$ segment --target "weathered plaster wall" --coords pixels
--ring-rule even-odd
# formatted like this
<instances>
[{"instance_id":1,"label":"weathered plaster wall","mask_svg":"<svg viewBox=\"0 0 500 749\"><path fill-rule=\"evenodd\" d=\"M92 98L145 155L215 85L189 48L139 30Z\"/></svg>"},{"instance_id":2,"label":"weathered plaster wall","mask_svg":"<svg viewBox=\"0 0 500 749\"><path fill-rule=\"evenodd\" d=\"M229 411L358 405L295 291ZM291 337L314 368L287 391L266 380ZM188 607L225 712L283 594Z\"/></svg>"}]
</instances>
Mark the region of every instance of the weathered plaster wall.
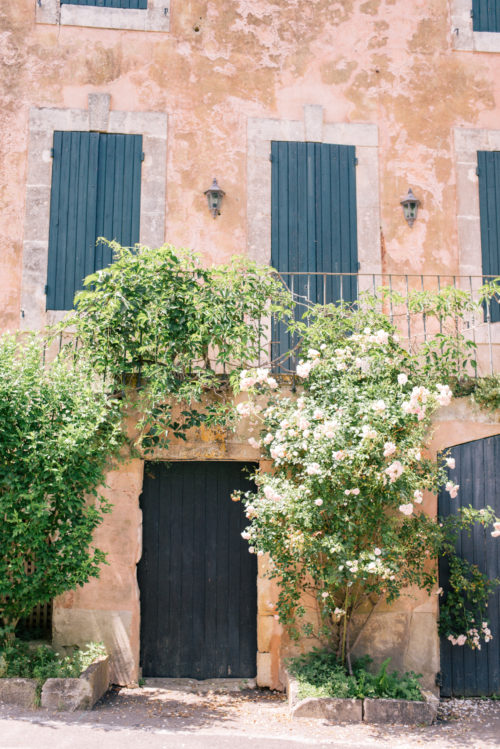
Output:
<instances>
[{"instance_id":1,"label":"weathered plaster wall","mask_svg":"<svg viewBox=\"0 0 500 749\"><path fill-rule=\"evenodd\" d=\"M88 92L110 93L112 111L156 111L169 114L165 237L171 242L201 250L209 263L247 249L247 121L249 117L301 120L304 104L323 105L325 123L369 123L379 127L379 183L367 187L380 193L380 218L384 267L399 272L451 273L458 270L455 173L452 131L454 127L493 129L498 126L500 55L456 50L448 0L417 0L410 6L401 0L277 0L171 1L169 32L131 31L36 23L34 0L22 0L0 5L1 50L0 55L0 200L3 208L0 217L0 327L18 327L28 135L29 107L86 108ZM207 212L203 192L215 174L227 194L222 214L215 222ZM410 184L423 202L420 216L412 231L402 219L399 201Z\"/></svg>"},{"instance_id":2,"label":"weathered plaster wall","mask_svg":"<svg viewBox=\"0 0 500 749\"><path fill-rule=\"evenodd\" d=\"M0 330L19 327L22 261L28 169L29 111L33 108L86 110L89 93L109 94L111 112L157 112L167 115L165 240L203 252L207 263L226 261L233 253L244 253L257 244L255 219L247 211L259 188L258 179L247 184L249 119L303 122L305 105L322 106L324 125L365 124L378 131L378 180L368 181L364 189L377 193L378 215L373 215L375 265L393 273L458 273L467 255L467 235L457 233L457 169L454 148L456 129L498 131L500 108L500 54L458 50L448 0L379 0L170 0L170 31L148 32L37 23L35 0L0 3ZM140 552L140 515L138 506L143 464L136 460L110 477L110 496L116 508L99 531L100 544L109 551L109 562L100 580L59 599L55 611L55 636L67 644L91 637L103 638L115 652L114 679L124 683L137 677L139 604L134 568ZM382 625L374 627L370 644L380 658L392 651L404 666L424 670L430 683L436 669L435 601L417 598L379 615ZM279 653L288 648L272 615L273 590L267 578L259 576L259 682L277 685ZM242 438L225 444L202 435L186 447L173 445L170 458L256 459ZM439 421L435 447L500 431L498 422L483 422L468 414ZM226 193L221 217L214 221L207 211L203 193L215 175ZM412 231L403 220L399 202L411 185L423 204ZM426 665L415 664L412 653L426 654ZM467 171L467 179L474 185L475 176Z\"/></svg>"}]
</instances>

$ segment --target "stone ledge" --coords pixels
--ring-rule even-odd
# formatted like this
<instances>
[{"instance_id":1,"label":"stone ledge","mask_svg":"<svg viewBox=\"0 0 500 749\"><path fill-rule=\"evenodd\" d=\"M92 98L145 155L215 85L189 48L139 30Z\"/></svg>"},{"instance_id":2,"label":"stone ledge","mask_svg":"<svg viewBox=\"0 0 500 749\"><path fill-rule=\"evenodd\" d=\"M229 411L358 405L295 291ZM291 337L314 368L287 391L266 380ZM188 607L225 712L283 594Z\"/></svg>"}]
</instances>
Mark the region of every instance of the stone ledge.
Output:
<instances>
[{"instance_id":1,"label":"stone ledge","mask_svg":"<svg viewBox=\"0 0 500 749\"><path fill-rule=\"evenodd\" d=\"M299 717L322 718L334 723L357 723L363 721L363 701L359 699L325 698L307 698L298 702L291 710L291 716L294 718Z\"/></svg>"},{"instance_id":2,"label":"stone ledge","mask_svg":"<svg viewBox=\"0 0 500 749\"><path fill-rule=\"evenodd\" d=\"M109 656L103 656L95 661L83 672L79 678L55 678L47 679L43 685L41 697L41 706L45 708L68 711L85 710L90 710L94 705L107 691L109 684Z\"/></svg>"},{"instance_id":3,"label":"stone ledge","mask_svg":"<svg viewBox=\"0 0 500 749\"><path fill-rule=\"evenodd\" d=\"M363 707L363 721L371 723L425 724L430 725L436 720L437 708L430 702L384 699L379 698L377 699L365 699Z\"/></svg>"},{"instance_id":4,"label":"stone ledge","mask_svg":"<svg viewBox=\"0 0 500 749\"><path fill-rule=\"evenodd\" d=\"M50 709L70 711L91 709L94 705L106 692L109 686L109 656L102 656L94 661L78 678L48 678L43 685L41 693L41 706ZM31 709L38 706L38 683L36 679L13 678L1 678L0 683L0 703L9 704Z\"/></svg>"},{"instance_id":5,"label":"stone ledge","mask_svg":"<svg viewBox=\"0 0 500 749\"><path fill-rule=\"evenodd\" d=\"M0 703L17 705L25 708L32 709L37 706L37 679L15 678L0 678Z\"/></svg>"},{"instance_id":6,"label":"stone ledge","mask_svg":"<svg viewBox=\"0 0 500 749\"><path fill-rule=\"evenodd\" d=\"M299 700L298 696L299 690L298 681L287 672L283 667L280 672L280 677L284 684L289 704L290 713L292 718L300 718L304 717L325 719L333 723L356 723L361 722L395 724L421 724L430 725L436 720L438 701L433 695L423 693L426 701L415 701L384 699L380 698L372 699L310 698Z\"/></svg>"}]
</instances>

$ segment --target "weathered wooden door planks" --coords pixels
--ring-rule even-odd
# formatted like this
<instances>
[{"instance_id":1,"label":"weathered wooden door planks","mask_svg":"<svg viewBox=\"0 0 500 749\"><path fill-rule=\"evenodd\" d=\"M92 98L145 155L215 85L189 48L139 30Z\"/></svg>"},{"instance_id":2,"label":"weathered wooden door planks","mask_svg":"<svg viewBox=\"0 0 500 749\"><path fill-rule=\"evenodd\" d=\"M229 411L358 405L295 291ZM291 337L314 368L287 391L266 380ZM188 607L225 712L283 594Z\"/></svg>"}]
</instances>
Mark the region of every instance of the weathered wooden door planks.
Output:
<instances>
[{"instance_id":1,"label":"weathered wooden door planks","mask_svg":"<svg viewBox=\"0 0 500 749\"><path fill-rule=\"evenodd\" d=\"M143 513L143 555L137 570L141 595L141 665L145 676L189 677L200 679L219 677L254 677L256 673L257 564L255 556L248 553L248 545L241 537L241 532L248 523L241 504L232 502L230 497L232 490L252 488L243 470L250 464L231 462L180 462L171 464L150 464L146 466L141 506Z\"/></svg>"}]
</instances>

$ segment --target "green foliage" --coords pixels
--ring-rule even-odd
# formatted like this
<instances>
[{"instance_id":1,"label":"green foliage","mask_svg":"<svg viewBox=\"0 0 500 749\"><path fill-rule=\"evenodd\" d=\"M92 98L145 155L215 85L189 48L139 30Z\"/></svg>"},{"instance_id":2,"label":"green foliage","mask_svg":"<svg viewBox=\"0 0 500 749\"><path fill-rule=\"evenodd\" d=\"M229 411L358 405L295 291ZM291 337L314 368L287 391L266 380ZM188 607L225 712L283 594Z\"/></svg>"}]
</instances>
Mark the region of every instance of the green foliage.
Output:
<instances>
[{"instance_id":1,"label":"green foliage","mask_svg":"<svg viewBox=\"0 0 500 749\"><path fill-rule=\"evenodd\" d=\"M451 286L446 286L439 290L410 290L406 296L386 287L379 290L384 303L390 303L392 310L413 321L412 327L415 332L415 339L409 342L409 347L413 355L413 364L422 375L436 377L451 386L456 395L468 394L472 388L467 384L472 374L477 375L477 345L473 339L472 328L484 321L484 305L500 297L500 278L483 285L472 294L470 291Z\"/></svg>"},{"instance_id":2,"label":"green foliage","mask_svg":"<svg viewBox=\"0 0 500 749\"><path fill-rule=\"evenodd\" d=\"M389 658L384 661L377 673L373 674L367 669L372 660L368 655L353 661L351 675L334 654L327 650L315 649L309 653L289 660L287 664L291 674L296 677L299 683L299 698L313 697L356 698L356 699L373 698L403 699L417 701L423 699L419 682L420 675L410 672L399 675L396 671L388 672Z\"/></svg>"},{"instance_id":3,"label":"green foliage","mask_svg":"<svg viewBox=\"0 0 500 749\"><path fill-rule=\"evenodd\" d=\"M412 585L433 593L436 583L436 567L428 563L443 554L453 557L457 534L475 522L493 522L494 516L469 509L442 524L421 509L425 491L435 493L444 485L453 499L460 488L447 479L446 458L436 461L425 457L424 448L429 435L433 411L451 402L451 389L438 380L439 372L424 368L402 347L397 330L369 303L356 308L339 305L311 309L306 323L295 324L302 337L303 358L296 369L303 389L298 399L266 391L265 377L242 373L242 389L249 392L249 401L238 406L241 413L253 416L260 429L260 449L273 463L273 474L256 471L257 492L248 492L244 498L249 525L244 532L252 551L271 555L271 576L280 580L280 591L277 607L280 619L296 637L305 611L303 593L308 593L308 605L316 604L321 625L315 630L309 622L304 631L326 641L342 663L349 660L352 618L364 620L360 610L373 611L379 600L391 603Z\"/></svg>"},{"instance_id":4,"label":"green foliage","mask_svg":"<svg viewBox=\"0 0 500 749\"><path fill-rule=\"evenodd\" d=\"M100 389L89 367L82 361L75 363L58 358L50 364L44 362L43 342L34 337L25 340L5 335L0 341L0 518L0 615L7 625L28 614L36 604L48 602L58 594L82 585L92 577L97 577L106 554L92 546L92 535L110 506L96 488L103 483L106 471L122 443L119 406Z\"/></svg>"},{"instance_id":5,"label":"green foliage","mask_svg":"<svg viewBox=\"0 0 500 749\"><path fill-rule=\"evenodd\" d=\"M155 249L139 246L132 250L111 243L116 259L112 265L86 278L85 290L76 295L75 311L63 324L62 329L74 329L81 349L91 362L96 372L108 378L115 388L122 389L126 383L136 385L131 401L142 415L139 425L138 444L147 452L159 447L167 447L171 436L184 439L188 430L203 423L212 427L231 423L232 409L230 385L237 381L240 369L258 360L262 352L266 350L270 315L284 316L292 302L272 270L235 257L229 265L202 269L196 255L168 246Z\"/></svg>"},{"instance_id":6,"label":"green foliage","mask_svg":"<svg viewBox=\"0 0 500 749\"><path fill-rule=\"evenodd\" d=\"M479 379L473 395L475 401L482 407L491 410L495 410L500 408L500 375L499 373Z\"/></svg>"},{"instance_id":7,"label":"green foliage","mask_svg":"<svg viewBox=\"0 0 500 749\"><path fill-rule=\"evenodd\" d=\"M88 644L82 649L75 648L70 655L61 655L47 645L39 645L35 647L24 641L4 639L0 647L0 678L15 677L37 679L41 687L47 678L77 678L98 657L106 655L106 650L103 644L94 642Z\"/></svg>"}]
</instances>

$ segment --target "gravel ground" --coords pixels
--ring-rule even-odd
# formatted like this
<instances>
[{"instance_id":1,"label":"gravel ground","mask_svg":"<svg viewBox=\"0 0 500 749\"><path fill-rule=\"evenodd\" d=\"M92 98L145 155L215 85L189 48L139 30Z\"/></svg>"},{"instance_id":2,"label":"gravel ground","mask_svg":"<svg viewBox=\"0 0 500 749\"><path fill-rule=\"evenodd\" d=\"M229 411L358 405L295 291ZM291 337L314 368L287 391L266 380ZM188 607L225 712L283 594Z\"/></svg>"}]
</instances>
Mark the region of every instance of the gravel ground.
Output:
<instances>
[{"instance_id":1,"label":"gravel ground","mask_svg":"<svg viewBox=\"0 0 500 749\"><path fill-rule=\"evenodd\" d=\"M370 725L366 724L336 725L313 719L290 719L286 699L282 694L265 690L228 691L222 686L201 686L195 682L180 684L170 680L149 680L144 687L113 689L91 712L75 713L50 712L46 710L30 711L0 705L0 749L83 749L95 745L113 749L174 747L228 749L243 747L274 749L302 746L329 747L413 747L422 746L480 749L500 746L500 702L483 700L450 700L442 702L438 722L432 726L423 727Z\"/></svg>"}]
</instances>

